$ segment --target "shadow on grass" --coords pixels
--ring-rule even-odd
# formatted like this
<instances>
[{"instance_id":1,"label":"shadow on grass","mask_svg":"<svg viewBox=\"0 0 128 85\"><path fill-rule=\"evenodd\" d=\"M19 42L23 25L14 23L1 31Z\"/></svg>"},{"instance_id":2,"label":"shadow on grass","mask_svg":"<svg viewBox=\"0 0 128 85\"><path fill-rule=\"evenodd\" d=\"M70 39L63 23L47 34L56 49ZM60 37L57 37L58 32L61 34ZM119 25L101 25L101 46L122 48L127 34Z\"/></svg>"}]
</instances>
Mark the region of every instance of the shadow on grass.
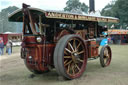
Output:
<instances>
[{"instance_id":1,"label":"shadow on grass","mask_svg":"<svg viewBox=\"0 0 128 85\"><path fill-rule=\"evenodd\" d=\"M58 75L55 69L51 70L50 72L42 74L35 74L35 77L33 78L29 78L31 79L35 79L33 80L37 79L45 81L49 82L47 81L52 82L56 81L54 82L58 81L62 81L60 82L65 81L71 81L69 80L63 79L59 79L60 76ZM92 73L93 75L93 72L96 72L101 70L103 68L99 65L101 64L96 60L92 61L89 61L88 63L85 71L81 77L84 76L86 77L88 74L88 73ZM77 79L79 79L78 77ZM31 75L31 74L30 73L30 75ZM29 75L28 74L28 76L29 76Z\"/></svg>"}]
</instances>

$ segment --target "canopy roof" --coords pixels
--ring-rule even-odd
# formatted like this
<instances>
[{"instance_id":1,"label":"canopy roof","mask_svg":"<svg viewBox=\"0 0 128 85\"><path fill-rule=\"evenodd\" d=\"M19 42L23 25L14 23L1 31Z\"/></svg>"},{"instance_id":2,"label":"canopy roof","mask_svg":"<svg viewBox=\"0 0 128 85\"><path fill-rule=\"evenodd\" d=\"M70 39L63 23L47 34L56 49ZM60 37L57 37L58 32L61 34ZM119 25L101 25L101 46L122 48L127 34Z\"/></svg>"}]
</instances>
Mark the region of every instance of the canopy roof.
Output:
<instances>
[{"instance_id":1,"label":"canopy roof","mask_svg":"<svg viewBox=\"0 0 128 85\"><path fill-rule=\"evenodd\" d=\"M55 19L63 19L74 20L89 21L104 22L109 22L118 23L119 21L119 19L118 18L108 17L102 16L98 16L86 14L80 14L67 12L59 11L43 10L36 8L29 7L30 14L31 13L32 13L43 16L44 18ZM14 13L9 14L8 19L9 17L9 21L18 22L22 22L23 20L22 21L23 18L22 9L19 9L13 12Z\"/></svg>"},{"instance_id":2,"label":"canopy roof","mask_svg":"<svg viewBox=\"0 0 128 85\"><path fill-rule=\"evenodd\" d=\"M122 30L118 29L114 29L112 30L108 30L108 34L111 34L109 35L114 34L128 34L128 30Z\"/></svg>"}]
</instances>

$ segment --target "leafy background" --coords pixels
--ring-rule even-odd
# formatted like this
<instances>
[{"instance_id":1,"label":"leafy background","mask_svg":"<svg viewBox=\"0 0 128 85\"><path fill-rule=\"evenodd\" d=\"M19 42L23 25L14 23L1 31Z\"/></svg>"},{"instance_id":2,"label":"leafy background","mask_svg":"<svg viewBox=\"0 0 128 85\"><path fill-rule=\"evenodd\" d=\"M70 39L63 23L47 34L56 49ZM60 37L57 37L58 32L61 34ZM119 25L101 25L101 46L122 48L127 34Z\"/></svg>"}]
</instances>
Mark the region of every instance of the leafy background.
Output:
<instances>
[{"instance_id":1,"label":"leafy background","mask_svg":"<svg viewBox=\"0 0 128 85\"><path fill-rule=\"evenodd\" d=\"M100 13L101 13L102 16L108 16L115 17L120 19L120 22L116 24L115 23L115 28L118 29L126 29L128 26L128 1L126 0L112 0L112 2L107 5L102 9ZM8 14L9 14L18 9L19 9L18 7L14 6L10 6L10 7L3 9L0 13L0 33L9 32L22 32L22 23L10 22L8 20ZM68 0L66 3L66 8L65 6L64 11L66 11L78 13L88 13L88 11L89 7L84 3L82 3L78 0ZM108 25L110 26L114 23L110 23ZM101 23L101 25L105 25L105 23Z\"/></svg>"}]
</instances>

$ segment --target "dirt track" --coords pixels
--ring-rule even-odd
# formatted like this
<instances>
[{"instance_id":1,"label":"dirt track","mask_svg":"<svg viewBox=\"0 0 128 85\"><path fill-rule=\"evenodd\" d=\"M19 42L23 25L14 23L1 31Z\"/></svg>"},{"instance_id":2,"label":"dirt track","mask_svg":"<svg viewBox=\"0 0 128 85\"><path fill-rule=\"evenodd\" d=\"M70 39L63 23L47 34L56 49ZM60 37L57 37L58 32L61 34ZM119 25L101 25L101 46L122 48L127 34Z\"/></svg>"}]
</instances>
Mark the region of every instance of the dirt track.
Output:
<instances>
[{"instance_id":1,"label":"dirt track","mask_svg":"<svg viewBox=\"0 0 128 85\"><path fill-rule=\"evenodd\" d=\"M66 81L68 80L60 80L59 81L58 76L55 70L52 70L51 72L39 75L35 75L35 77L34 78L30 78L30 74L32 74L32 73L28 71L24 64L22 59L18 56L20 56L19 51L20 53L19 47L17 47L13 48L13 54L10 56L9 57L6 53L4 56L0 56L0 85L128 85L128 45L121 46L113 45L115 46L111 46L113 51L113 56L111 64L109 67L103 68L100 66L99 59L91 61L88 61L88 64L86 70L83 75L79 78L74 80Z\"/></svg>"}]
</instances>

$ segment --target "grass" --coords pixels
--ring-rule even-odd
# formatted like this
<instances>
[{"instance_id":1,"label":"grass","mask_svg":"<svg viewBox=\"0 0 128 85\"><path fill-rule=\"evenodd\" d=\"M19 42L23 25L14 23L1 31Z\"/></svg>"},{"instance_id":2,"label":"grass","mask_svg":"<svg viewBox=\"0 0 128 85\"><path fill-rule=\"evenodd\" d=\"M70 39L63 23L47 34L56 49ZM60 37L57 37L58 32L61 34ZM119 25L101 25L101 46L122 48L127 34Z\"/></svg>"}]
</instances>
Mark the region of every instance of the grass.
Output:
<instances>
[{"instance_id":1,"label":"grass","mask_svg":"<svg viewBox=\"0 0 128 85\"><path fill-rule=\"evenodd\" d=\"M0 72L0 85L128 85L128 45L111 45L113 57L112 55L112 61L110 65L110 66L103 68L100 65L99 59L94 60L90 61L88 61L87 67L85 72L84 73L80 78L68 81L64 80L60 81L59 79L58 81L58 76L55 70L53 70L50 72L45 74L39 75L35 75L37 76L33 78L29 78L29 75L32 73L28 71L24 65L22 58L21 60L18 54L18 56L12 56L14 57L10 60L4 60L5 64L4 62L3 66L6 67L4 72L3 70L1 74ZM14 47L13 50L14 54L18 52L20 52L20 47ZM9 62L12 64L7 64ZM18 59L13 59L16 58Z\"/></svg>"},{"instance_id":2,"label":"grass","mask_svg":"<svg viewBox=\"0 0 128 85\"><path fill-rule=\"evenodd\" d=\"M128 62L127 64L128 60L128 45L111 45L112 51L112 60L110 66L106 67L107 68L102 68L100 65L100 64L99 60L89 61L88 64L86 72L87 70L87 74L85 71L85 74L93 78L90 79L94 80L93 79L95 80L92 82L97 82L98 84L96 85L128 85L128 74L127 76L128 72ZM86 79L85 80L86 82Z\"/></svg>"}]
</instances>

